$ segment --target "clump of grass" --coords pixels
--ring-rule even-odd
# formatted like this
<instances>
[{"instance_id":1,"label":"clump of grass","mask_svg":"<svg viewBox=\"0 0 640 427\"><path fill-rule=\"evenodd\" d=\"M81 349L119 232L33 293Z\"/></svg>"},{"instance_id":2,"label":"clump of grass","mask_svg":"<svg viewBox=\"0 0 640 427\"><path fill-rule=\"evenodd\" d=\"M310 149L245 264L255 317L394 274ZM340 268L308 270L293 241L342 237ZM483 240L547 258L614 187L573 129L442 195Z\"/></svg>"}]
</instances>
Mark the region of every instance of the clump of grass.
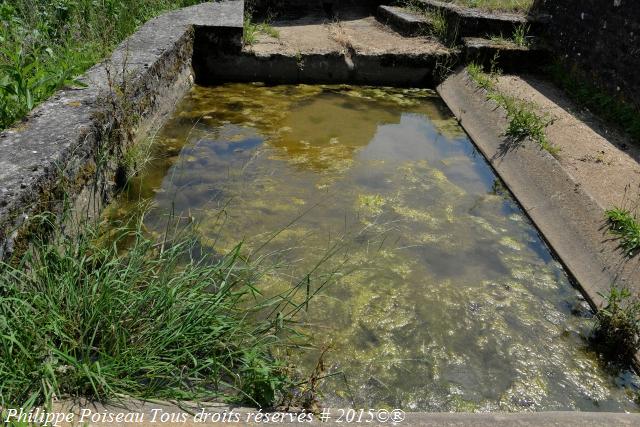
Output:
<instances>
[{"instance_id":1,"label":"clump of grass","mask_svg":"<svg viewBox=\"0 0 640 427\"><path fill-rule=\"evenodd\" d=\"M640 348L640 302L637 297L634 297L629 289L612 287L608 295L601 295L606 301L606 305L595 314L594 340L600 350L618 361L629 362Z\"/></svg>"},{"instance_id":2,"label":"clump of grass","mask_svg":"<svg viewBox=\"0 0 640 427\"><path fill-rule=\"evenodd\" d=\"M275 38L279 38L280 36L279 31L275 28L268 22L254 23L249 15L244 18L243 35L243 43L246 45L250 45L254 44L257 40L257 35L262 33Z\"/></svg>"},{"instance_id":3,"label":"clump of grass","mask_svg":"<svg viewBox=\"0 0 640 427\"><path fill-rule=\"evenodd\" d=\"M502 34L498 35L491 35L489 39L499 44L503 44L507 45L512 44L519 47L525 47L529 46L529 38L528 34L529 30L529 26L525 24L519 24L514 30L512 34L511 38L505 38Z\"/></svg>"},{"instance_id":4,"label":"clump of grass","mask_svg":"<svg viewBox=\"0 0 640 427\"><path fill-rule=\"evenodd\" d=\"M525 138L529 138L535 142L543 149L555 156L559 153L560 149L552 144L548 139L545 132L546 127L553 121L549 118L538 114L535 110L535 105L510 96L507 96L496 91L488 95L488 98L492 100L505 109L509 122L505 134L517 140L521 140Z\"/></svg>"},{"instance_id":5,"label":"clump of grass","mask_svg":"<svg viewBox=\"0 0 640 427\"><path fill-rule=\"evenodd\" d=\"M445 12L440 9L428 9L418 0L405 0L402 6L413 13L421 15L427 18L428 23L421 32L423 32L425 36L431 36L436 38L452 46L455 42L456 35L451 33Z\"/></svg>"},{"instance_id":6,"label":"clump of grass","mask_svg":"<svg viewBox=\"0 0 640 427\"><path fill-rule=\"evenodd\" d=\"M58 235L48 243L37 239L17 262L0 265L0 407L29 407L48 403L53 398L80 396L101 401L122 396L193 400L219 398L262 406L271 405L292 386L291 372L275 352L290 345L292 315L278 311L272 316L263 314L267 304L256 302L258 270L240 256L240 246L228 255L214 259L195 255L199 251L194 239L177 236L159 243L145 236L140 221L136 227L116 229L106 237L85 226L75 238Z\"/></svg>"},{"instance_id":7,"label":"clump of grass","mask_svg":"<svg viewBox=\"0 0 640 427\"><path fill-rule=\"evenodd\" d=\"M258 29L257 25L252 22L250 17L246 16L244 20L243 29L243 44L247 45L251 45L256 42L258 33Z\"/></svg>"},{"instance_id":8,"label":"clump of grass","mask_svg":"<svg viewBox=\"0 0 640 427\"><path fill-rule=\"evenodd\" d=\"M521 47L525 47L529 45L528 35L530 27L526 24L520 24L515 28L512 36L512 40L515 45Z\"/></svg>"},{"instance_id":9,"label":"clump of grass","mask_svg":"<svg viewBox=\"0 0 640 427\"><path fill-rule=\"evenodd\" d=\"M611 232L621 239L621 246L625 251L628 256L634 256L640 249L640 223L634 214L630 210L616 207L606 211L605 216Z\"/></svg>"},{"instance_id":10,"label":"clump of grass","mask_svg":"<svg viewBox=\"0 0 640 427\"><path fill-rule=\"evenodd\" d=\"M448 41L450 38L448 24L445 13L439 9L428 11L426 14L429 20L430 28L430 34L435 37L443 41Z\"/></svg>"},{"instance_id":11,"label":"clump of grass","mask_svg":"<svg viewBox=\"0 0 640 427\"><path fill-rule=\"evenodd\" d=\"M559 60L547 68L547 73L555 83L559 86L579 105L587 108L594 113L609 122L619 126L633 138L636 142L640 144L640 107L619 96L614 96L597 86L592 79L576 68L571 68Z\"/></svg>"},{"instance_id":12,"label":"clump of grass","mask_svg":"<svg viewBox=\"0 0 640 427\"><path fill-rule=\"evenodd\" d=\"M544 150L555 156L559 153L560 149L552 144L546 135L545 130L552 122L552 118L536 113L536 105L502 93L496 89L497 76L501 73L496 67L496 57L492 62L490 73L486 73L482 65L475 63L471 63L467 65L466 70L471 79L480 87L487 91L487 99L493 100L506 111L509 122L504 134L517 140L521 140L525 138L529 138L539 145Z\"/></svg>"}]
</instances>

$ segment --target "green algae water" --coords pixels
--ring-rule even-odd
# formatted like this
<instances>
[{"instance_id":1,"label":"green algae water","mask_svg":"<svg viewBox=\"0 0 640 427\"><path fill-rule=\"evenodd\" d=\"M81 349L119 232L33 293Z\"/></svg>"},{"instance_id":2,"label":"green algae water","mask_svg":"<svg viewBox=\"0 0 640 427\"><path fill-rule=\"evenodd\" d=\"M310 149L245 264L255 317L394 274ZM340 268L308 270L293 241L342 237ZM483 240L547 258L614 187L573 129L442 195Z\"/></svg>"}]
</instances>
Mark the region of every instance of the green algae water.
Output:
<instances>
[{"instance_id":1,"label":"green algae water","mask_svg":"<svg viewBox=\"0 0 640 427\"><path fill-rule=\"evenodd\" d=\"M638 410L633 400L639 380L628 371L612 371L590 351L585 338L591 326L590 311L537 233L433 90L334 86L266 86L258 84L231 84L210 88L194 87L156 137L153 160L109 214L115 218L127 218L141 201L152 202L145 222L150 233L163 233L169 213L198 221L198 240L204 252L225 253L242 240L244 252L276 260L286 266L262 278L259 289L265 296L288 289L300 275L310 271L307 293L318 293L300 316L317 348L292 354L298 368L309 374L324 350L323 405L434 411ZM333 283L322 287L322 278L331 272Z\"/></svg>"}]
</instances>

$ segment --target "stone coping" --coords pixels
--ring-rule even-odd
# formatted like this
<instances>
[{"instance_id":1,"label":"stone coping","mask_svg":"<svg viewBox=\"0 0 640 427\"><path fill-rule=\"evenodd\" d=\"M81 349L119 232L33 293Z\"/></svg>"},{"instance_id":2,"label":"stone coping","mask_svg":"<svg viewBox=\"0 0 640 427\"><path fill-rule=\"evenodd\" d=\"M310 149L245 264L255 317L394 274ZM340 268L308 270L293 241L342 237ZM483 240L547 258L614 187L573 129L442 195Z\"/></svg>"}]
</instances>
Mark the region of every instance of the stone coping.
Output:
<instances>
[{"instance_id":1,"label":"stone coping","mask_svg":"<svg viewBox=\"0 0 640 427\"><path fill-rule=\"evenodd\" d=\"M536 22L544 23L549 22L550 16L546 14L542 14L528 15L516 13L495 11L486 11L481 9L462 6L451 2L447 2L436 0L417 0L428 8L445 10L445 11L456 14L462 18L473 19L479 19L501 21L509 22L517 24Z\"/></svg>"}]
</instances>

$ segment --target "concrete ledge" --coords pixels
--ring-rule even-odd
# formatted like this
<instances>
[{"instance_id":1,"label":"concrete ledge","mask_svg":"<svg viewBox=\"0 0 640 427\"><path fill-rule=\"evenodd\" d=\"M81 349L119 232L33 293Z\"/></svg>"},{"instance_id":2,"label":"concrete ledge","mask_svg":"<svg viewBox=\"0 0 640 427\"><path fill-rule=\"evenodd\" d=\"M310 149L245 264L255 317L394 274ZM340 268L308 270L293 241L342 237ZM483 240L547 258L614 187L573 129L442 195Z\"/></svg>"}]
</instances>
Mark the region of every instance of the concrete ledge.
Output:
<instances>
[{"instance_id":1,"label":"concrete ledge","mask_svg":"<svg viewBox=\"0 0 640 427\"><path fill-rule=\"evenodd\" d=\"M0 134L0 259L8 257L23 243L23 237L30 233L28 219L42 212L60 213L69 204L90 214L96 214L117 188L118 175L122 173L121 154L126 147L161 123L164 115L168 114L194 80L191 65L194 47L194 32L203 33L200 43L217 44L217 37L224 37L225 45L240 48L243 19L243 1L229 1L203 4L167 13L147 23L117 48L110 59L93 67L80 79L87 87L63 89L32 111L22 122ZM114 86L120 86L121 95L116 96ZM96 161L98 152L104 161Z\"/></svg>"},{"instance_id":2,"label":"concrete ledge","mask_svg":"<svg viewBox=\"0 0 640 427\"><path fill-rule=\"evenodd\" d=\"M88 423L62 423L59 425L121 426L123 427L131 425L169 427L233 425L255 426L266 425L303 425L326 426L363 425L373 426L426 427L561 427L571 426L592 427L627 427L640 425L640 414L577 412L481 413L439 413L409 412L401 414L402 419L394 423L389 419L383 422L377 419L370 419L367 410L363 411L360 422L356 422L360 411L356 409L354 421L347 423L345 415L349 409L332 408L328 410L329 420L320 421L320 414L292 413L280 412L276 422L265 422L265 414L271 417L275 413L267 411L259 411L263 422L256 421L257 409L213 403L197 404L183 401L180 406L170 403L156 403L127 400L121 405L86 404L80 405L68 402L61 402L54 405L53 411L57 413L75 413L74 421L79 421L82 408L91 412L86 412L83 421ZM122 419L127 413L136 415L135 422L91 422L90 417L94 413L98 420L104 414L118 415L123 414ZM297 420L298 414L302 416L303 422ZM220 421L226 413L225 421ZM219 421L211 421L212 416Z\"/></svg>"},{"instance_id":3,"label":"concrete ledge","mask_svg":"<svg viewBox=\"0 0 640 427\"><path fill-rule=\"evenodd\" d=\"M425 35L429 29L430 23L426 16L415 14L401 7L380 5L376 11L376 18L382 23L390 27L403 36L408 36Z\"/></svg>"},{"instance_id":4,"label":"concrete ledge","mask_svg":"<svg viewBox=\"0 0 640 427\"><path fill-rule=\"evenodd\" d=\"M498 35L502 34L506 37L511 35L516 27L524 24L529 25L532 33L538 34L541 30L550 20L550 16L544 14L534 15L525 15L513 13L499 12L489 12L478 9L465 7L452 3L435 0L418 0L424 9L441 12L447 20L449 31L451 36L463 37L476 36Z\"/></svg>"},{"instance_id":5,"label":"concrete ledge","mask_svg":"<svg viewBox=\"0 0 640 427\"><path fill-rule=\"evenodd\" d=\"M496 61L502 70L508 72L515 70L525 70L528 72L533 72L540 69L549 63L550 57L550 52L536 39L532 40L528 46L518 46L514 42L507 40L494 40L486 38L474 37L464 37L462 40L464 46L465 58L465 63L474 62L484 65L488 69L491 65L492 61Z\"/></svg>"},{"instance_id":6,"label":"concrete ledge","mask_svg":"<svg viewBox=\"0 0 640 427\"><path fill-rule=\"evenodd\" d=\"M458 119L465 130L505 183L548 242L568 271L575 279L579 288L595 310L602 305L603 299L600 294L607 294L612 284L631 286L640 282L640 272L624 256L619 250L616 242L612 241L606 231L603 209L583 190L550 154L539 149L536 144L530 141L514 144L503 135L507 123L504 111L494 103L486 100L486 93L478 88L469 78L466 71L462 70L451 76L436 89Z\"/></svg>"}]
</instances>

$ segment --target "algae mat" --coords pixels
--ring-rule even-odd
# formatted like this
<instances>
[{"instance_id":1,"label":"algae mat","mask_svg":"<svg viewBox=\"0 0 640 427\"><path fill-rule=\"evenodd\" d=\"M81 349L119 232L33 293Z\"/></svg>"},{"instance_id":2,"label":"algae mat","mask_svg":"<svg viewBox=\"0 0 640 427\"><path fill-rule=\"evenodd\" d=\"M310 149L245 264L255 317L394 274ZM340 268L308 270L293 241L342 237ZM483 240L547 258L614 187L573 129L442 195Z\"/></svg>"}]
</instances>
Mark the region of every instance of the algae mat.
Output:
<instances>
[{"instance_id":1,"label":"algae mat","mask_svg":"<svg viewBox=\"0 0 640 427\"><path fill-rule=\"evenodd\" d=\"M260 290L265 296L285 290L310 271L306 292L318 294L299 316L311 332L317 348L292 355L302 371L309 373L325 349L322 392L325 405L400 408L413 411L638 410L633 398L640 382L631 372L606 366L589 348L586 339L591 326L590 311L533 227L435 93L431 90L340 86L266 86L259 84L232 84L209 88L194 87L154 140L153 159L110 212L111 217L126 218L142 200L153 204L145 219L149 232L163 232L169 213L196 221L201 250L213 253L229 251L242 239L244 253L280 265L259 281ZM322 286L329 275L332 283Z\"/></svg>"}]
</instances>

